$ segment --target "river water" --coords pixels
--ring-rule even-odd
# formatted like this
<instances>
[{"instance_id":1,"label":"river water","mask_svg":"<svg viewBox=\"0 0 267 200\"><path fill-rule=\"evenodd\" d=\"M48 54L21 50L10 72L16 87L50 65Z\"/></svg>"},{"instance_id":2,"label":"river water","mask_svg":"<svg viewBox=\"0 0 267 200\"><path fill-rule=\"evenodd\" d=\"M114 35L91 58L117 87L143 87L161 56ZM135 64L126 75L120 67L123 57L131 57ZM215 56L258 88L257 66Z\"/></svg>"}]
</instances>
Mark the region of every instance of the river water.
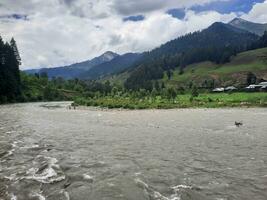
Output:
<instances>
[{"instance_id":1,"label":"river water","mask_svg":"<svg viewBox=\"0 0 267 200\"><path fill-rule=\"evenodd\" d=\"M71 110L65 109L70 102L55 102L51 103L39 103L19 104L0 106L0 200L25 200L169 200L267 200L267 109L263 108L253 109L201 109L122 111L116 110L81 109ZM244 125L238 128L234 125L234 121L242 121Z\"/></svg>"}]
</instances>

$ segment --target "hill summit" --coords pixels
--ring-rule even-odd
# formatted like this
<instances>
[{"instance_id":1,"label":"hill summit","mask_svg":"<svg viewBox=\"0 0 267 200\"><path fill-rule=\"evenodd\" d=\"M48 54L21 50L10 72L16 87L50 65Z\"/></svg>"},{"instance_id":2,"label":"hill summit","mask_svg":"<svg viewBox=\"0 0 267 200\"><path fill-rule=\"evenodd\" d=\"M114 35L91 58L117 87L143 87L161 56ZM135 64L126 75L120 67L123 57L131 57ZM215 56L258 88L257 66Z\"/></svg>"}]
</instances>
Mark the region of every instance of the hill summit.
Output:
<instances>
[{"instance_id":1,"label":"hill summit","mask_svg":"<svg viewBox=\"0 0 267 200\"><path fill-rule=\"evenodd\" d=\"M263 35L266 30L267 32L267 23L264 24L251 22L240 18L236 18L229 22L229 25L233 26L240 29L245 30L247 31L255 34L261 36Z\"/></svg>"}]
</instances>

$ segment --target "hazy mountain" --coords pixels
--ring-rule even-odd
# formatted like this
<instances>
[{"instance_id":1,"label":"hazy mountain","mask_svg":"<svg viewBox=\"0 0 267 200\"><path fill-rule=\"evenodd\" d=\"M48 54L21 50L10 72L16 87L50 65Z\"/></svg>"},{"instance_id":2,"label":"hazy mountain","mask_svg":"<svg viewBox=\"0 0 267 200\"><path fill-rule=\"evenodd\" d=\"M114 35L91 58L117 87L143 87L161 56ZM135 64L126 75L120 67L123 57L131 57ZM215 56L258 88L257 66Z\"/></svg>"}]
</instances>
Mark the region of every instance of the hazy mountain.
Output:
<instances>
[{"instance_id":1,"label":"hazy mountain","mask_svg":"<svg viewBox=\"0 0 267 200\"><path fill-rule=\"evenodd\" d=\"M79 78L84 79L96 79L107 75L112 74L118 73L129 68L130 67L142 57L142 54L134 53L128 53L123 55L115 57L115 58L108 62L103 63L99 65L97 65L93 67L89 70L79 76Z\"/></svg>"},{"instance_id":2,"label":"hazy mountain","mask_svg":"<svg viewBox=\"0 0 267 200\"><path fill-rule=\"evenodd\" d=\"M265 31L267 31L267 23L264 24L256 23L244 20L245 19L238 18L233 19L230 23L229 21L229 24L237 28L248 31L252 33L256 34L260 36L264 34Z\"/></svg>"},{"instance_id":3,"label":"hazy mountain","mask_svg":"<svg viewBox=\"0 0 267 200\"><path fill-rule=\"evenodd\" d=\"M103 63L108 62L112 60L118 56L119 56L119 55L113 52L109 51L106 52L100 56L92 59L93 60L90 60L78 63L73 64L67 67L69 68L73 68L77 69L88 70L95 66L99 65Z\"/></svg>"},{"instance_id":4,"label":"hazy mountain","mask_svg":"<svg viewBox=\"0 0 267 200\"><path fill-rule=\"evenodd\" d=\"M78 76L84 72L89 70L93 67L110 61L120 55L117 54L109 51L107 52L106 52L100 56L83 62L73 64L68 66L52 68L45 68L37 70L26 70L25 72L30 74L46 72L49 78L56 77L61 77L67 79L77 78Z\"/></svg>"}]
</instances>

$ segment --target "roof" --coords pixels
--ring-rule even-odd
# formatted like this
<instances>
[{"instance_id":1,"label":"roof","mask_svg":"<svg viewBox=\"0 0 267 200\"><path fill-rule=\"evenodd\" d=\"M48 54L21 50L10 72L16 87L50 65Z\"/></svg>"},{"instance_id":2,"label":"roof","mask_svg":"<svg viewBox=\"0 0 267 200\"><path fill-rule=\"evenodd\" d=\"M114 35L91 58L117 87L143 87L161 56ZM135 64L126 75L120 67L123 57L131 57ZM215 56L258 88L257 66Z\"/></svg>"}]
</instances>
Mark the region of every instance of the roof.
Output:
<instances>
[{"instance_id":1,"label":"roof","mask_svg":"<svg viewBox=\"0 0 267 200\"><path fill-rule=\"evenodd\" d=\"M262 82L260 83L258 84L260 85L267 86L267 82Z\"/></svg>"},{"instance_id":2,"label":"roof","mask_svg":"<svg viewBox=\"0 0 267 200\"><path fill-rule=\"evenodd\" d=\"M262 86L263 85L258 85L252 84L254 85L248 85L250 86L246 87L246 89L250 89L261 88Z\"/></svg>"}]
</instances>

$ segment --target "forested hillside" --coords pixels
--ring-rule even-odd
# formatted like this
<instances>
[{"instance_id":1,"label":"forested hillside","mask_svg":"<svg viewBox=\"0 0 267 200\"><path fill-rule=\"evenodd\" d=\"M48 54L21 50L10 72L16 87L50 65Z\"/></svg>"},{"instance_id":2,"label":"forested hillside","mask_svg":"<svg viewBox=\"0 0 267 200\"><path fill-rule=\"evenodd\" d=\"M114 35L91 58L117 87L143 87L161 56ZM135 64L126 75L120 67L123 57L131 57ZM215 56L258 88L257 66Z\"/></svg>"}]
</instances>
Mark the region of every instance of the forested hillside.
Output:
<instances>
[{"instance_id":1,"label":"forested hillside","mask_svg":"<svg viewBox=\"0 0 267 200\"><path fill-rule=\"evenodd\" d=\"M210 61L219 64L229 62L230 58L240 52L247 50L253 43L260 38L256 35L234 27L230 25L221 23L215 23L208 28L202 31L188 34L177 39L169 42L150 52L146 53L143 60L139 64L139 66L134 67L132 72L130 72L130 76L125 83L125 87L129 89L136 89L143 88L151 90L153 87L151 80L161 79L166 71L178 68L180 69L180 73L182 74L186 66L191 65L189 64L205 61Z\"/></svg>"}]
</instances>

